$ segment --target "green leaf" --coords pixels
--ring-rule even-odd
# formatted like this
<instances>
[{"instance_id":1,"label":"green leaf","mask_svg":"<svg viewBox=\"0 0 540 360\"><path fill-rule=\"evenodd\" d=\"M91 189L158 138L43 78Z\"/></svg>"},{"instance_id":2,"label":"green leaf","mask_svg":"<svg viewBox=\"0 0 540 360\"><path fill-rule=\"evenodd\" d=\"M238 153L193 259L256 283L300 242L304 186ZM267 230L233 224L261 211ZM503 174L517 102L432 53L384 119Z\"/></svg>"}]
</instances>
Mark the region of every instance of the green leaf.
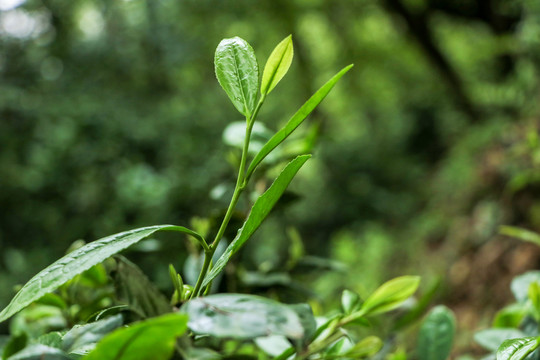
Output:
<instances>
[{"instance_id":1,"label":"green leaf","mask_svg":"<svg viewBox=\"0 0 540 360\"><path fill-rule=\"evenodd\" d=\"M512 237L525 241L534 243L540 246L540 235L535 232L525 229L517 227L509 226L501 226L499 229L499 233L502 235L506 235Z\"/></svg>"},{"instance_id":2,"label":"green leaf","mask_svg":"<svg viewBox=\"0 0 540 360\"><path fill-rule=\"evenodd\" d=\"M263 336L274 335L281 335L293 339L302 339L306 332L302 324L302 320L293 307L260 296L239 294L218 294L209 296L197 298L189 301L182 306L180 311L189 315L188 328L196 334L207 335L219 338L252 339Z\"/></svg>"},{"instance_id":3,"label":"green leaf","mask_svg":"<svg viewBox=\"0 0 540 360\"><path fill-rule=\"evenodd\" d=\"M360 311L364 315L369 314L371 315L386 312L394 309L400 305L401 303L414 294L420 283L420 277L416 276L403 276L391 280L385 283L376 290L364 303Z\"/></svg>"},{"instance_id":4,"label":"green leaf","mask_svg":"<svg viewBox=\"0 0 540 360\"><path fill-rule=\"evenodd\" d=\"M492 326L496 328L517 328L521 323L527 314L528 310L527 305L519 303L515 303L505 307L496 313Z\"/></svg>"},{"instance_id":5,"label":"green leaf","mask_svg":"<svg viewBox=\"0 0 540 360\"><path fill-rule=\"evenodd\" d=\"M62 349L62 338L63 338L62 334L58 331L52 331L54 332L47 333L40 336L36 339L34 341L35 343L52 347L60 349Z\"/></svg>"},{"instance_id":6,"label":"green leaf","mask_svg":"<svg viewBox=\"0 0 540 360\"><path fill-rule=\"evenodd\" d=\"M84 354L94 348L96 343L102 339L106 335L122 325L123 321L122 315L116 315L106 319L83 325L76 325L63 336L61 348L68 353Z\"/></svg>"},{"instance_id":7,"label":"green leaf","mask_svg":"<svg viewBox=\"0 0 540 360\"><path fill-rule=\"evenodd\" d=\"M485 349L495 352L505 340L513 339L522 338L526 336L523 332L517 329L507 328L492 328L476 332L474 335L474 340Z\"/></svg>"},{"instance_id":8,"label":"green leaf","mask_svg":"<svg viewBox=\"0 0 540 360\"><path fill-rule=\"evenodd\" d=\"M36 301L37 303L45 305L57 307L61 309L66 309L67 305L65 301L58 295L54 293L48 293Z\"/></svg>"},{"instance_id":9,"label":"green leaf","mask_svg":"<svg viewBox=\"0 0 540 360\"><path fill-rule=\"evenodd\" d=\"M266 192L258 198L252 208L248 217L234 239L212 269L206 276L202 286L203 288L209 284L221 271L225 267L229 260L243 245L259 227L263 221L268 215L298 171L302 166L312 155L302 155L297 157L288 164Z\"/></svg>"},{"instance_id":10,"label":"green leaf","mask_svg":"<svg viewBox=\"0 0 540 360\"><path fill-rule=\"evenodd\" d=\"M340 358L344 358L346 353L353 348L354 344L349 337L344 337L328 346L324 352L323 358L337 358L341 354Z\"/></svg>"},{"instance_id":11,"label":"green leaf","mask_svg":"<svg viewBox=\"0 0 540 360\"><path fill-rule=\"evenodd\" d=\"M315 318L312 309L309 305L304 303L288 305L288 307L295 311L299 318L302 326L304 330L304 335L302 339L302 344L307 345L313 338L317 330L317 326Z\"/></svg>"},{"instance_id":12,"label":"green leaf","mask_svg":"<svg viewBox=\"0 0 540 360\"><path fill-rule=\"evenodd\" d=\"M538 338L534 337L524 337L526 338L513 339L507 340L502 343L497 351L497 360L520 360L524 359L537 348L540 344Z\"/></svg>"},{"instance_id":13,"label":"green leaf","mask_svg":"<svg viewBox=\"0 0 540 360\"><path fill-rule=\"evenodd\" d=\"M236 148L242 150L243 148L247 125L245 121L237 121L229 123L225 129L222 136L223 143ZM261 122L256 121L253 123L248 152L250 155L255 154L260 151L265 143L272 137L273 133Z\"/></svg>"},{"instance_id":14,"label":"green leaf","mask_svg":"<svg viewBox=\"0 0 540 360\"><path fill-rule=\"evenodd\" d=\"M248 180L257 167L268 154L281 143L295 130L326 96L342 76L351 69L353 65L349 65L336 74L313 95L289 120L285 126L281 129L268 141L254 158L248 168L246 177Z\"/></svg>"},{"instance_id":15,"label":"green leaf","mask_svg":"<svg viewBox=\"0 0 540 360\"><path fill-rule=\"evenodd\" d=\"M133 324L128 327L119 329L108 335L99 342L94 350L84 357L84 360L166 360L170 358L174 348L176 338L182 335L187 329L187 317L185 314L171 313Z\"/></svg>"},{"instance_id":16,"label":"green leaf","mask_svg":"<svg viewBox=\"0 0 540 360\"><path fill-rule=\"evenodd\" d=\"M452 311L444 306L438 306L432 309L422 324L419 334L417 350L419 360L446 360L450 354L456 329L456 322Z\"/></svg>"},{"instance_id":17,"label":"green leaf","mask_svg":"<svg viewBox=\"0 0 540 360\"><path fill-rule=\"evenodd\" d=\"M18 352L14 355L8 358L8 360L70 360L69 356L59 349L39 344L35 344L29 346L22 350Z\"/></svg>"},{"instance_id":18,"label":"green leaf","mask_svg":"<svg viewBox=\"0 0 540 360\"><path fill-rule=\"evenodd\" d=\"M540 320L540 284L537 282L532 282L529 287L528 294L528 296L531 302L532 306L532 314L534 318L537 322Z\"/></svg>"},{"instance_id":19,"label":"green leaf","mask_svg":"<svg viewBox=\"0 0 540 360\"><path fill-rule=\"evenodd\" d=\"M345 355L345 357L358 358L362 358L369 357L374 355L382 349L383 345L383 341L379 338L375 336L368 336L356 344L350 349L349 349Z\"/></svg>"},{"instance_id":20,"label":"green leaf","mask_svg":"<svg viewBox=\"0 0 540 360\"><path fill-rule=\"evenodd\" d=\"M254 340L255 344L262 350L267 354L271 356L276 357L280 355L284 352L291 348L291 343L287 339L287 338L281 335L271 335L269 336L259 337Z\"/></svg>"},{"instance_id":21,"label":"green leaf","mask_svg":"<svg viewBox=\"0 0 540 360\"><path fill-rule=\"evenodd\" d=\"M128 305L130 309L142 318L152 317L164 314L172 311L169 301L138 267L123 256L117 256L115 260L117 261L116 269L113 274L114 281L117 299Z\"/></svg>"},{"instance_id":22,"label":"green leaf","mask_svg":"<svg viewBox=\"0 0 540 360\"><path fill-rule=\"evenodd\" d=\"M219 44L215 53L215 71L217 79L238 111L247 117L249 117L254 109L255 105L258 87L258 67L256 58L253 50L249 44L244 40L238 37L223 39Z\"/></svg>"},{"instance_id":23,"label":"green leaf","mask_svg":"<svg viewBox=\"0 0 540 360\"><path fill-rule=\"evenodd\" d=\"M540 283L540 271L534 270L536 271L530 271L518 276L513 279L511 283L511 289L516 299L519 303L524 303L528 301L529 291L530 285L534 282Z\"/></svg>"},{"instance_id":24,"label":"green leaf","mask_svg":"<svg viewBox=\"0 0 540 360\"><path fill-rule=\"evenodd\" d=\"M28 335L24 332L19 335L12 336L9 340L5 345L3 349L1 359L8 359L12 355L16 353L25 348L28 342Z\"/></svg>"},{"instance_id":25,"label":"green leaf","mask_svg":"<svg viewBox=\"0 0 540 360\"><path fill-rule=\"evenodd\" d=\"M431 304L434 297L439 289L441 282L440 278L432 282L425 293L421 296L413 307L406 314L402 316L395 322L394 327L394 331L398 331L412 324L422 317L425 313L427 308Z\"/></svg>"},{"instance_id":26,"label":"green leaf","mask_svg":"<svg viewBox=\"0 0 540 360\"><path fill-rule=\"evenodd\" d=\"M342 308L345 314L349 314L356 311L360 309L362 301L361 300L360 296L356 293L352 291L345 289L342 294L341 300Z\"/></svg>"},{"instance_id":27,"label":"green leaf","mask_svg":"<svg viewBox=\"0 0 540 360\"><path fill-rule=\"evenodd\" d=\"M15 296L9 304L0 313L0 322L4 321L31 303L39 299L46 294L52 292L60 286L86 270L115 254L135 244L158 231L175 231L182 232L195 237L198 239L203 239L200 235L184 227L169 225L156 225L132 230L109 236L87 244L63 257L36 275L27 283L23 287Z\"/></svg>"},{"instance_id":28,"label":"green leaf","mask_svg":"<svg viewBox=\"0 0 540 360\"><path fill-rule=\"evenodd\" d=\"M266 63L263 73L261 85L261 93L263 96L269 94L284 76L287 72L291 64L293 56L293 48L292 37L290 34L276 46L270 55Z\"/></svg>"}]
</instances>

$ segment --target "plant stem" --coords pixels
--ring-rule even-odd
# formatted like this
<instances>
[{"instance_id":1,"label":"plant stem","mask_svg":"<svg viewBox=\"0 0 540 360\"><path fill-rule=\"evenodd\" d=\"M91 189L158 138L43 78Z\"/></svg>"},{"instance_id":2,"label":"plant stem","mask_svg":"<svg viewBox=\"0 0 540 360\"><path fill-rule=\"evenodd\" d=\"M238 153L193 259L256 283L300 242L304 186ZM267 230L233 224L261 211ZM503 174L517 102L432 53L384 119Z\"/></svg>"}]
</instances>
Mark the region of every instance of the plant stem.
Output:
<instances>
[{"instance_id":1,"label":"plant stem","mask_svg":"<svg viewBox=\"0 0 540 360\"><path fill-rule=\"evenodd\" d=\"M245 177L247 159L251 134L256 117L265 99L264 94L260 99L254 111L250 116L246 117L246 129L240 165L234 192L228 207L226 213L214 240L208 249L204 249L205 257L204 262L191 298L198 297L201 291L201 287L205 277L210 267L212 258L219 243L222 239L240 197L247 184Z\"/></svg>"},{"instance_id":2,"label":"plant stem","mask_svg":"<svg viewBox=\"0 0 540 360\"><path fill-rule=\"evenodd\" d=\"M312 355L321 351L336 341L345 336L345 334L336 332L324 339L323 339L319 342L314 343L309 347L305 353L299 354L295 357L295 360L301 360L306 359L311 355Z\"/></svg>"}]
</instances>

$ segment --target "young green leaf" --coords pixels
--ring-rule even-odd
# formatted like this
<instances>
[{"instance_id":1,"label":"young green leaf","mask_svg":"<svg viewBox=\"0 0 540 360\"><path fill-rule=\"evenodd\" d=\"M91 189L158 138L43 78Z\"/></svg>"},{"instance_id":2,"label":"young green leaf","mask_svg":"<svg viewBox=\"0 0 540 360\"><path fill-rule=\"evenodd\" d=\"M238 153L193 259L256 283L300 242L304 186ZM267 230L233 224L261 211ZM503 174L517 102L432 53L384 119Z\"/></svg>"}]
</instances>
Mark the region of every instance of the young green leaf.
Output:
<instances>
[{"instance_id":1,"label":"young green leaf","mask_svg":"<svg viewBox=\"0 0 540 360\"><path fill-rule=\"evenodd\" d=\"M289 120L286 125L273 136L263 147L257 154L249 165L246 175L248 180L258 166L270 152L286 139L305 119L326 96L342 76L354 66L351 64L343 69L335 75L314 94Z\"/></svg>"},{"instance_id":2,"label":"young green leaf","mask_svg":"<svg viewBox=\"0 0 540 360\"><path fill-rule=\"evenodd\" d=\"M157 225L128 231L106 237L90 243L66 255L36 275L27 283L23 287L15 296L9 304L0 313L0 322L7 319L28 305L56 289L79 274L119 252L137 243L158 231L178 231L196 237L200 241L204 241L200 235L184 227L169 225Z\"/></svg>"},{"instance_id":3,"label":"young green leaf","mask_svg":"<svg viewBox=\"0 0 540 360\"><path fill-rule=\"evenodd\" d=\"M386 312L396 308L405 300L414 294L419 285L420 277L416 276L402 276L389 281L380 286L364 303L360 311L362 313L371 315Z\"/></svg>"},{"instance_id":4,"label":"young green leaf","mask_svg":"<svg viewBox=\"0 0 540 360\"><path fill-rule=\"evenodd\" d=\"M518 328L521 323L528 313L528 308L527 304L518 303L514 303L505 307L497 312L493 321L492 326L496 328Z\"/></svg>"},{"instance_id":5,"label":"young green leaf","mask_svg":"<svg viewBox=\"0 0 540 360\"><path fill-rule=\"evenodd\" d=\"M444 306L438 306L432 309L422 324L419 334L418 340L417 351L419 360L446 360L450 354L456 329L456 322L452 311Z\"/></svg>"},{"instance_id":6,"label":"young green leaf","mask_svg":"<svg viewBox=\"0 0 540 360\"><path fill-rule=\"evenodd\" d=\"M539 339L535 337L526 337L524 338L513 339L507 340L502 343L497 351L496 360L520 360L524 359L537 348L540 344Z\"/></svg>"},{"instance_id":7,"label":"young green leaf","mask_svg":"<svg viewBox=\"0 0 540 360\"><path fill-rule=\"evenodd\" d=\"M532 282L529 287L528 293L532 306L532 314L536 321L540 321L540 284L537 282Z\"/></svg>"},{"instance_id":8,"label":"young green leaf","mask_svg":"<svg viewBox=\"0 0 540 360\"><path fill-rule=\"evenodd\" d=\"M535 232L521 228L517 227L509 226L502 226L498 229L500 234L516 238L525 241L535 243L536 245L540 245L540 235Z\"/></svg>"},{"instance_id":9,"label":"young green leaf","mask_svg":"<svg viewBox=\"0 0 540 360\"><path fill-rule=\"evenodd\" d=\"M223 39L219 44L215 53L215 71L218 81L229 97L231 101L238 111L247 117L249 117L254 109L257 95L258 85L258 67L256 58L253 50L249 44L244 40L238 37Z\"/></svg>"},{"instance_id":10,"label":"young green leaf","mask_svg":"<svg viewBox=\"0 0 540 360\"><path fill-rule=\"evenodd\" d=\"M270 212L296 174L303 165L312 155L302 155L297 157L288 164L266 192L258 198L252 208L248 217L234 239L209 273L205 277L202 286L203 288L209 284L221 271L225 266L229 260L242 246L258 228Z\"/></svg>"},{"instance_id":11,"label":"young green leaf","mask_svg":"<svg viewBox=\"0 0 540 360\"><path fill-rule=\"evenodd\" d=\"M171 313L143 321L124 328L116 330L104 338L97 344L96 348L85 357L84 360L166 360L170 358L174 348L176 338L182 335L187 329L187 322L188 318L185 314Z\"/></svg>"},{"instance_id":12,"label":"young green leaf","mask_svg":"<svg viewBox=\"0 0 540 360\"><path fill-rule=\"evenodd\" d=\"M368 336L357 343L349 350L347 352L344 357L357 359L369 357L374 355L381 350L384 344L382 340L375 336Z\"/></svg>"},{"instance_id":13,"label":"young green leaf","mask_svg":"<svg viewBox=\"0 0 540 360\"><path fill-rule=\"evenodd\" d=\"M261 85L261 94L264 96L270 93L287 72L291 64L293 56L293 48L292 37L290 34L276 46L267 60L263 73Z\"/></svg>"},{"instance_id":14,"label":"young green leaf","mask_svg":"<svg viewBox=\"0 0 540 360\"><path fill-rule=\"evenodd\" d=\"M358 294L352 291L345 289L342 294L341 298L341 302L342 308L345 314L349 314L356 311L361 307L362 301Z\"/></svg>"},{"instance_id":15,"label":"young green leaf","mask_svg":"<svg viewBox=\"0 0 540 360\"><path fill-rule=\"evenodd\" d=\"M181 311L189 316L188 328L196 334L207 335L219 338L252 339L262 336L275 335L281 335L293 339L302 339L307 332L304 328L302 320L296 310L290 306L260 296L239 294L217 294L205 297L201 297L190 300L181 307ZM316 321L311 314L312 322Z\"/></svg>"}]
</instances>

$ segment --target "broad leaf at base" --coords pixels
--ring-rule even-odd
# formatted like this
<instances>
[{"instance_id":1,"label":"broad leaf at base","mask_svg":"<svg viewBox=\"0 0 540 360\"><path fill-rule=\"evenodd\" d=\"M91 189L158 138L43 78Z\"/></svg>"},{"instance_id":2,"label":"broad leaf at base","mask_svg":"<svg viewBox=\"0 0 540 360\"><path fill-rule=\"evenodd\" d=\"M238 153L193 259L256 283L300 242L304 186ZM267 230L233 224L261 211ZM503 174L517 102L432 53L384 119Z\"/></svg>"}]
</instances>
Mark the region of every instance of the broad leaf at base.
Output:
<instances>
[{"instance_id":1,"label":"broad leaf at base","mask_svg":"<svg viewBox=\"0 0 540 360\"><path fill-rule=\"evenodd\" d=\"M56 289L79 274L95 265L100 263L111 256L139 242L145 238L159 231L175 231L182 232L202 240L200 235L184 227L171 225L156 225L132 230L109 236L87 244L63 257L36 275L28 282L23 287L15 296L9 304L0 313L0 322L4 321L28 305Z\"/></svg>"}]
</instances>

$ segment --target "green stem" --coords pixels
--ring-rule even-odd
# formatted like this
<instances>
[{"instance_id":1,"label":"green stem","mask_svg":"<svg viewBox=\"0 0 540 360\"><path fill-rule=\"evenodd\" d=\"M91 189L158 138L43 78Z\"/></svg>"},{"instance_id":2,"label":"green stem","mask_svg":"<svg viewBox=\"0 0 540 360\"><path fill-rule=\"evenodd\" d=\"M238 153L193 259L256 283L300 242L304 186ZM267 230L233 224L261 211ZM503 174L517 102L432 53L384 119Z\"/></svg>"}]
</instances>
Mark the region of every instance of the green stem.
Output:
<instances>
[{"instance_id":1,"label":"green stem","mask_svg":"<svg viewBox=\"0 0 540 360\"><path fill-rule=\"evenodd\" d=\"M264 94L260 99L252 115L246 118L246 130L239 169L237 180L231 201L215 238L211 245L204 251L205 255L204 262L191 298L200 296L201 287L205 277L210 267L212 258L219 243L222 239L239 199L247 184L245 176L249 145L252 129L257 115L265 99Z\"/></svg>"},{"instance_id":2,"label":"green stem","mask_svg":"<svg viewBox=\"0 0 540 360\"><path fill-rule=\"evenodd\" d=\"M336 341L345 336L345 334L343 333L337 333L337 332L324 339L319 342L314 343L309 347L305 353L300 354L295 357L295 360L300 360L307 359L308 357L321 351Z\"/></svg>"}]
</instances>

